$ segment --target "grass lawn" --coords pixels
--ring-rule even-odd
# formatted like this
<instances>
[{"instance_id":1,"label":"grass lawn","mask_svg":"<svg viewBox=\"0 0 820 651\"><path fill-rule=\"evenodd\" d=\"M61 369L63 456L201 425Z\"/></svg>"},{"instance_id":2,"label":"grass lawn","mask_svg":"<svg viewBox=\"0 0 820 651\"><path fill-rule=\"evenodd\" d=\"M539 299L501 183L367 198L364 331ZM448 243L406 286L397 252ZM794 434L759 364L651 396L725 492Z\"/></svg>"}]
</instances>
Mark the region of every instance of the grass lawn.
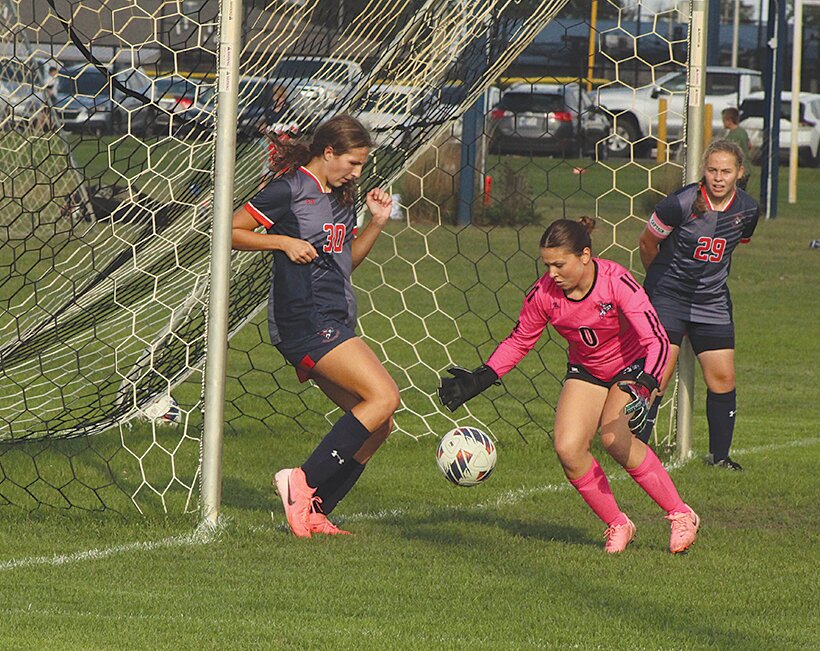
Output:
<instances>
[{"instance_id":1,"label":"grass lawn","mask_svg":"<svg viewBox=\"0 0 820 651\"><path fill-rule=\"evenodd\" d=\"M779 219L761 222L752 244L736 252L731 281L737 326L738 421L733 456L747 468L742 474L717 471L703 464L706 436L703 382L696 384L695 457L671 470L682 495L703 517L701 538L687 555L675 558L667 553L668 527L659 510L596 444L595 452L611 478L616 498L638 527L638 538L625 554L612 559L602 552L602 526L564 479L548 441L556 381L536 374L515 376L474 411L498 439L498 467L489 483L473 489L452 488L439 474L432 455L447 418L406 418L333 516L355 536L298 540L289 534L269 481L276 468L300 463L326 429L326 404L316 391L299 388L280 365L257 320L231 344L224 454L223 527L212 533L195 533L196 516L163 515L155 505L141 518L120 498L119 512L7 507L0 510L1 649L449 649L814 649L820 645L816 608L820 595L816 580L820 517L812 475L820 447L815 414L820 398L814 360L819 359L816 323L820 252L807 246L820 236L820 198L811 191L820 171L801 169L801 202L787 206L783 176ZM399 311L407 337L385 343L397 376L403 361L417 354L435 369L447 355L468 365L490 351L517 313L520 291L536 276L537 229L472 231L454 248L445 228L423 238L417 229L395 224L357 276L365 334L382 332L378 308L399 300L402 287L422 315L427 301L441 300L462 328L431 342L414 333L424 325ZM120 432L93 440L0 453L0 494L7 495L11 477L18 477L14 493L81 489L83 481L97 485L107 466L127 474L123 482L128 491L140 484L139 467L128 455L112 457ZM128 433L138 453L156 454L180 439L180 432L155 435L143 424ZM412 379L419 392L406 392L418 414L434 408L422 398L436 386L430 368L397 378L403 387ZM411 278L420 268L435 288L445 268L455 289L416 293ZM549 366L560 362L560 349L547 342L539 353ZM174 394L183 405L199 398L193 382ZM169 456L154 480L159 484L175 476ZM432 241L439 264L426 265L423 248ZM478 289L458 269L480 274ZM53 469L58 451L78 446ZM638 233L640 211L625 220ZM600 183L591 167L582 183Z\"/></svg>"}]
</instances>

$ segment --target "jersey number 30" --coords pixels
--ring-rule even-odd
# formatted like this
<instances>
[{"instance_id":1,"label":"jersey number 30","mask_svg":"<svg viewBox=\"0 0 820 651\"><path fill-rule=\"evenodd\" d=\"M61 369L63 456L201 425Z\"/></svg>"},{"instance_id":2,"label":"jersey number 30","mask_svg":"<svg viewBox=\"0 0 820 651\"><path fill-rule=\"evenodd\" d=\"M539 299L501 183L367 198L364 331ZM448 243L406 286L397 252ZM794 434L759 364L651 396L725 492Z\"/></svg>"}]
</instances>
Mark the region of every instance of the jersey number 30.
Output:
<instances>
[{"instance_id":1,"label":"jersey number 30","mask_svg":"<svg viewBox=\"0 0 820 651\"><path fill-rule=\"evenodd\" d=\"M342 252L346 233L346 224L325 223L323 226L323 230L328 233L326 242L323 247L323 251L326 253L338 253Z\"/></svg>"},{"instance_id":2,"label":"jersey number 30","mask_svg":"<svg viewBox=\"0 0 820 651\"><path fill-rule=\"evenodd\" d=\"M695 250L693 256L695 259L708 262L721 262L726 246L726 240L723 238L702 237L698 239L698 245Z\"/></svg>"}]
</instances>

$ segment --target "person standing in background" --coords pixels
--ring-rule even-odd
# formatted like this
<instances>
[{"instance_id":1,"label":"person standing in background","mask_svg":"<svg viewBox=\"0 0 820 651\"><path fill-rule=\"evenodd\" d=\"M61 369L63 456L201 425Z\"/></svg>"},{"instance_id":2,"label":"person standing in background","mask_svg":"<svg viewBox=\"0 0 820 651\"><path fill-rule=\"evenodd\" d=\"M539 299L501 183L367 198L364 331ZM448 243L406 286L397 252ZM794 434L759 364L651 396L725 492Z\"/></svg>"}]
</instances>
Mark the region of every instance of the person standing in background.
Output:
<instances>
[{"instance_id":1,"label":"person standing in background","mask_svg":"<svg viewBox=\"0 0 820 651\"><path fill-rule=\"evenodd\" d=\"M739 146L743 156L743 166L744 174L737 182L737 186L745 191L750 178L751 170L750 149L749 136L745 129L739 125L739 112L737 108L730 107L723 110L721 114L724 126L726 130L722 139L733 142Z\"/></svg>"}]
</instances>

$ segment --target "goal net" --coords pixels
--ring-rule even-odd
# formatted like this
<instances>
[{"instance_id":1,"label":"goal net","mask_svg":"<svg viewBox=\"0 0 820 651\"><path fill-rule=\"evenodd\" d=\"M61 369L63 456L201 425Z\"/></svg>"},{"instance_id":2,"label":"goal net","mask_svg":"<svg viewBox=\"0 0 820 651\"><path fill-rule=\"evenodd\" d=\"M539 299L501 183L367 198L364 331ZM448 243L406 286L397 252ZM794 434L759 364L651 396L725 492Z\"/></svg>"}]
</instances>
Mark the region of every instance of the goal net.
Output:
<instances>
[{"instance_id":1,"label":"goal net","mask_svg":"<svg viewBox=\"0 0 820 651\"><path fill-rule=\"evenodd\" d=\"M0 127L2 276L0 283L0 504L174 511L196 508L201 436L201 385L208 295L214 128L219 111L216 89L218 3L199 0L165 2L50 0L2 0ZM559 216L595 215L599 222L595 253L635 266L637 240L649 200L682 175L670 148L662 162L647 157L658 133L637 134L622 125L637 117L604 108L609 130L577 142L594 110L583 91L588 83L638 94L671 70L685 71L686 30L676 12L644 15L635 33L635 9L607 2L608 28L595 24L588 3L500 1L330 2L247 2L240 69L235 206L240 206L266 182L271 142L310 130L332 113L350 111L369 125L377 142L361 187L389 187L396 200L395 218L356 275L361 331L400 385L403 406L396 416L397 431L414 439L444 432L456 421L433 399L439 376L450 364L478 365L514 324L523 292L539 274L535 249L544 224ZM240 431L254 421L267 430L321 434L334 418L314 387L299 384L270 350L263 316L270 261L264 254L233 254L226 415L228 431ZM463 414L501 439L518 440L547 435L566 360L562 342L549 335L509 377L497 400L479 398ZM490 110L516 82L562 86L573 135L561 153L507 152ZM520 63L549 26L560 43L533 64ZM667 58L648 55L641 45L650 41L667 45ZM465 203L470 225L457 223ZM471 130L461 116L479 115Z\"/></svg>"}]
</instances>

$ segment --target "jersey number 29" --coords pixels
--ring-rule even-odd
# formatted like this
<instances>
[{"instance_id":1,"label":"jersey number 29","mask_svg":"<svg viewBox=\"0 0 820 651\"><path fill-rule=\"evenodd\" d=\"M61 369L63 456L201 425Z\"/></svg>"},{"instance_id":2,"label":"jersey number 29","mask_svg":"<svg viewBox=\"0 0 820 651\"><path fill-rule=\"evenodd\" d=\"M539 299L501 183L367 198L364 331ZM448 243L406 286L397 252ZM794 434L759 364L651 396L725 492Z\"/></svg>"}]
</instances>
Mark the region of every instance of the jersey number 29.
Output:
<instances>
[{"instance_id":1,"label":"jersey number 29","mask_svg":"<svg viewBox=\"0 0 820 651\"><path fill-rule=\"evenodd\" d=\"M698 260L709 262L720 262L725 251L727 241L723 238L702 237L698 239L698 245L693 253L693 257Z\"/></svg>"}]
</instances>

